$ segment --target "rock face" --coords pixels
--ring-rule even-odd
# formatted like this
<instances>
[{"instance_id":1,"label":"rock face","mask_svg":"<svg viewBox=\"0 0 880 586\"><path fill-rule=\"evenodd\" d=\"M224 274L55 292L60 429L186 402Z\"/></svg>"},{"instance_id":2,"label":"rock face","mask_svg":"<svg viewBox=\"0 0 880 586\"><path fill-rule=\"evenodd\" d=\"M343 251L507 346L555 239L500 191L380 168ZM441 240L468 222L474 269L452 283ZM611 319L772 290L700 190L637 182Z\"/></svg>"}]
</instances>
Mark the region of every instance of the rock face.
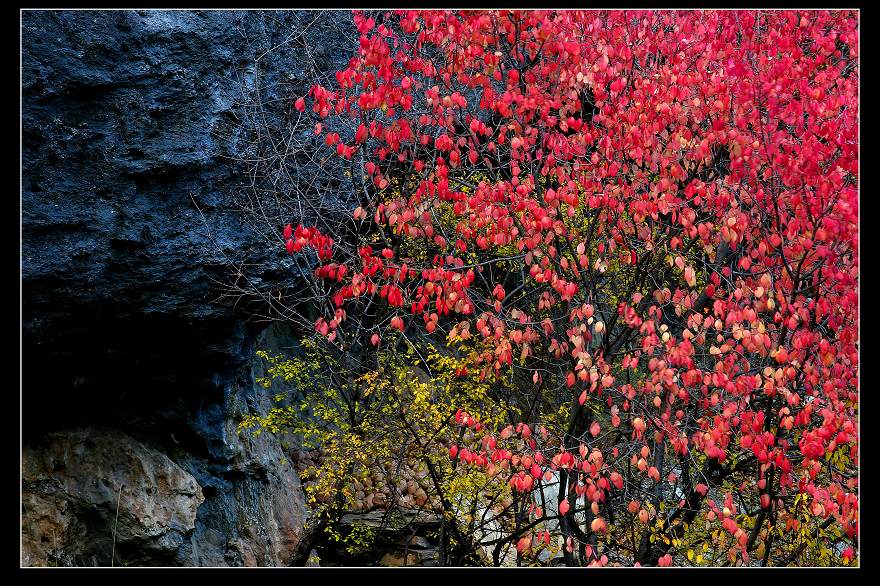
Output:
<instances>
[{"instance_id":1,"label":"rock face","mask_svg":"<svg viewBox=\"0 0 880 586\"><path fill-rule=\"evenodd\" d=\"M344 64L353 29L348 13L188 11L30 11L22 16L22 259L23 565L109 565L113 530L117 528L116 565L285 565L296 545L306 514L299 480L287 459L288 447L273 436L241 437L235 426L245 415L270 408L270 393L253 382L262 372L254 350L286 351L297 334L277 324L268 328L218 300L217 283L225 280L233 263L247 263L251 280L278 291L296 279L281 248L251 230L230 197L246 179L232 160L237 151L236 100L254 79L300 95L311 82L301 66L308 57L330 72Z\"/></svg>"},{"instance_id":2,"label":"rock face","mask_svg":"<svg viewBox=\"0 0 880 586\"><path fill-rule=\"evenodd\" d=\"M440 560L438 539L442 517L429 511L405 510L390 511L349 512L340 518L339 529L343 535L357 534L353 545L332 548L325 544L320 564L324 566L343 565L370 566L438 566Z\"/></svg>"},{"instance_id":3,"label":"rock face","mask_svg":"<svg viewBox=\"0 0 880 586\"><path fill-rule=\"evenodd\" d=\"M24 528L24 564L43 565L66 556L76 559L103 558L118 547L121 559L155 561L163 556L171 558L194 528L198 507L204 500L203 491L194 478L162 453L117 430L90 427L73 431L50 434L41 450L29 445L24 454L23 484L26 516L30 522ZM100 528L113 527L113 535L102 535ZM56 558L43 557L48 553Z\"/></svg>"}]
</instances>

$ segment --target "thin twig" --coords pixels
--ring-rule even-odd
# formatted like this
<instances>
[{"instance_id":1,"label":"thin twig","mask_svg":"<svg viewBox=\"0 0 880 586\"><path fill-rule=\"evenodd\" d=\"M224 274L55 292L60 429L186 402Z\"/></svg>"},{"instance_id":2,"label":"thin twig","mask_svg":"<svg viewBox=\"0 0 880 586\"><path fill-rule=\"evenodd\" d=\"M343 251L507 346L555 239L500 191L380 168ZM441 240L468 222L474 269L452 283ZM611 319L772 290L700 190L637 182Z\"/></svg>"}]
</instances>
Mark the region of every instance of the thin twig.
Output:
<instances>
[{"instance_id":1,"label":"thin twig","mask_svg":"<svg viewBox=\"0 0 880 586\"><path fill-rule=\"evenodd\" d=\"M113 567L115 559L115 547L119 513L121 498L121 493L124 486L125 485L121 485L118 493L116 515L114 526L113 535L113 540L111 556L111 567Z\"/></svg>"}]
</instances>

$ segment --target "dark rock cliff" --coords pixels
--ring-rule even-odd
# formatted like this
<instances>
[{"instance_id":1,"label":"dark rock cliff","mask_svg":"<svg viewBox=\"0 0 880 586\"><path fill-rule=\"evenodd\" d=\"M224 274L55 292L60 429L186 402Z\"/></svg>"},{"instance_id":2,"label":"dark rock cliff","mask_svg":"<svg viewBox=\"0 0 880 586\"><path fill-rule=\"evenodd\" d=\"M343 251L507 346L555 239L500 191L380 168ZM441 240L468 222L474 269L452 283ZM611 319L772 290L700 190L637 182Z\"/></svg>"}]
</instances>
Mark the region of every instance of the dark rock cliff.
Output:
<instances>
[{"instance_id":1,"label":"dark rock cliff","mask_svg":"<svg viewBox=\"0 0 880 586\"><path fill-rule=\"evenodd\" d=\"M255 281L281 287L295 277L279 247L250 229L231 199L245 179L236 164L236 101L258 71L264 83L274 83L280 98L304 92L310 82L302 67L305 40L312 58L329 71L344 65L354 30L348 13L201 11L25 11L22 20L22 186L23 406L22 513L23 565L110 565L207 565L283 565L288 563L307 515L298 477L287 459L287 446L265 434L256 439L239 435L235 425L248 413L266 411L272 400L254 381L261 368L254 355L256 349L284 350L296 335L279 323L267 328L218 298L217 284L225 281L232 262L247 263Z\"/></svg>"}]
</instances>

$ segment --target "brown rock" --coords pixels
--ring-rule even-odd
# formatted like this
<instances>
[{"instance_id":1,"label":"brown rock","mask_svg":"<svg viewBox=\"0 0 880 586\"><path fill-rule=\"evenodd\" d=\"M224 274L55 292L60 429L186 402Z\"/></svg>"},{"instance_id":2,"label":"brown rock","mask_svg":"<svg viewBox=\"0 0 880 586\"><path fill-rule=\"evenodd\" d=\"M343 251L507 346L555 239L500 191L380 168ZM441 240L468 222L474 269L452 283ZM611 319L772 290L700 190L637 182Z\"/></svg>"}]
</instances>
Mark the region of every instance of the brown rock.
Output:
<instances>
[{"instance_id":1,"label":"brown rock","mask_svg":"<svg viewBox=\"0 0 880 586\"><path fill-rule=\"evenodd\" d=\"M47 445L36 448L25 445L22 455L23 504L22 509L22 565L29 566L92 560L99 565L110 565L112 557L119 562L114 551L141 550L172 555L194 529L197 509L204 500L202 490L194 478L162 453L119 431L98 427L88 428L52 434Z\"/></svg>"}]
</instances>

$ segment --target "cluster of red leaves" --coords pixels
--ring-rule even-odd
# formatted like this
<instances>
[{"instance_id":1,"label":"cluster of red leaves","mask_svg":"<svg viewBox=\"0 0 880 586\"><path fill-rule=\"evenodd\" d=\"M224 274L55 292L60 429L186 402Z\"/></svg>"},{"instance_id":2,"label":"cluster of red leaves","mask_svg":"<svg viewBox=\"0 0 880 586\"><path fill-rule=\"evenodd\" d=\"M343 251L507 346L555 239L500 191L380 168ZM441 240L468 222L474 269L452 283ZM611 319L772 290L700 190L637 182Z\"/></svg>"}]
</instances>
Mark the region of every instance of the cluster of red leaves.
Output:
<instances>
[{"instance_id":1,"label":"cluster of red leaves","mask_svg":"<svg viewBox=\"0 0 880 586\"><path fill-rule=\"evenodd\" d=\"M325 261L329 260L332 256L333 239L321 234L319 230L315 227L309 228L298 226L295 229L289 224L284 227L283 235L286 242L286 248L288 253L293 254L299 252L305 247L309 247L315 250L317 255L320 260ZM336 273L332 275L323 267L320 276L334 278ZM340 281L344 272L344 270L339 277Z\"/></svg>"},{"instance_id":2,"label":"cluster of red leaves","mask_svg":"<svg viewBox=\"0 0 880 586\"><path fill-rule=\"evenodd\" d=\"M858 469L858 22L853 12L702 12L576 11L484 12L400 11L377 20L356 14L361 50L336 77L338 88L313 87L308 100L316 116L353 116L358 126L348 145L336 134L326 138L344 158L362 150L367 161L363 170L376 195L353 213L357 222L371 222L390 244L379 252L362 246L357 264L329 264L332 243L311 228L285 234L290 252L314 246L323 262L317 275L340 283L334 291L335 316L318 319L317 330L332 337L345 320L344 306L352 299L378 296L388 304L388 327L404 331L418 317L429 334L439 327L453 340L477 339L486 373L533 363L535 386L544 384L547 360L565 364L562 379L576 402L604 405L613 428L626 430L619 446L590 419L576 442L536 451L528 425L502 431L526 439L519 453L498 447L488 429L477 446L452 448L452 458L489 469L507 461L514 489L528 492L549 468L580 470L570 490L591 502L597 531L606 529L598 506L625 483L653 489L676 474L657 452L700 458L721 470L733 459L754 462L754 481L739 488L760 503L759 523L772 522L795 494L808 494L814 515L834 519L850 538L858 528L857 477L831 468L826 459L839 450ZM720 506L707 495L706 485L691 479L677 483L685 496L672 507L703 510L736 538L744 561L755 541L740 525L729 491ZM487 280L484 269L499 261L521 265L528 277L515 288ZM431 251L427 264L398 255L420 248ZM669 565L668 547L643 561Z\"/></svg>"}]
</instances>

